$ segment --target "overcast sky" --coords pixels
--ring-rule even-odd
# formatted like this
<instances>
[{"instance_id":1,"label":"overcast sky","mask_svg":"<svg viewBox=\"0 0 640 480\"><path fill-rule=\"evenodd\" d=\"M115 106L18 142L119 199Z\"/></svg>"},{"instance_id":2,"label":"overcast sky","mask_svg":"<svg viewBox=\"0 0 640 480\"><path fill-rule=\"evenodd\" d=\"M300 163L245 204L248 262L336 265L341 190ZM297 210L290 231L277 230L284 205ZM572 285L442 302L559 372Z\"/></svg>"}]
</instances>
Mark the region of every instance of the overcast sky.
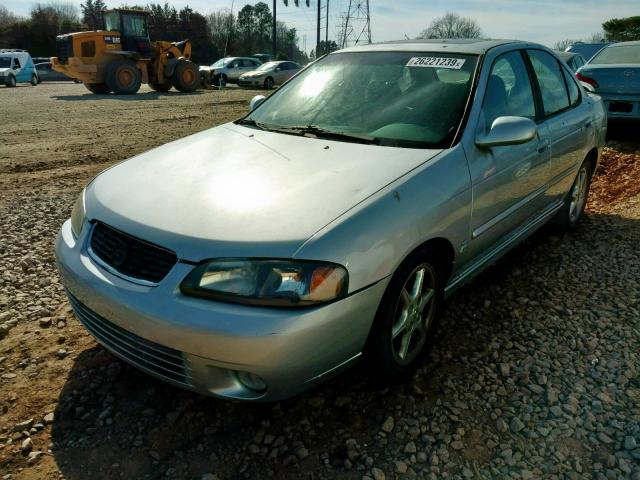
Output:
<instances>
[{"instance_id":1,"label":"overcast sky","mask_svg":"<svg viewBox=\"0 0 640 480\"><path fill-rule=\"evenodd\" d=\"M567 38L583 38L600 31L602 22L612 17L621 17L640 15L640 0L414 0L370 0L372 37L374 42L415 37L432 19L450 11L474 18L480 25L486 38L513 38L538 42L551 46L555 41ZM311 8L303 7L296 8L291 0L286 8L282 0L278 0L278 18L298 29L301 48L306 41L307 52L315 47L316 29L316 0L311 0ZM235 13L246 4L255 4L256 0L176 0L168 2L178 9L187 5L204 14L220 9L230 8L233 2ZM335 39L341 20L349 4L349 0L329 0L329 37ZM0 0L2 4L17 14L28 15L32 3L24 0ZM109 7L115 7L123 4L146 3L146 0L105 0ZM78 5L82 0L69 0ZM265 0L271 6L273 0ZM154 0L159 4L164 0ZM321 0L323 8L326 0Z\"/></svg>"}]
</instances>

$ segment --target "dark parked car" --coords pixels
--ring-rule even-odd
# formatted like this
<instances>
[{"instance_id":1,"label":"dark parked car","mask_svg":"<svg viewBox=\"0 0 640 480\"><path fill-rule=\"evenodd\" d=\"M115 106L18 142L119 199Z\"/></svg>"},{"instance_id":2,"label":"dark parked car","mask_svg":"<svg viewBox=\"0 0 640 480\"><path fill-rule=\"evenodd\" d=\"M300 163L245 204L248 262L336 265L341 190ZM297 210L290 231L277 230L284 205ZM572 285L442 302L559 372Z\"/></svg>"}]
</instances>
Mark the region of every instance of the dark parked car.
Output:
<instances>
[{"instance_id":1,"label":"dark parked car","mask_svg":"<svg viewBox=\"0 0 640 480\"><path fill-rule=\"evenodd\" d=\"M46 81L70 81L74 79L60 72L53 70L51 62L45 62L43 63L39 63L35 65L39 80L39 83Z\"/></svg>"},{"instance_id":2,"label":"dark parked car","mask_svg":"<svg viewBox=\"0 0 640 480\"><path fill-rule=\"evenodd\" d=\"M611 44L611 42L599 42L591 43L577 42L568 47L565 51L567 52L578 53L580 54L587 60L591 59L593 56L606 46Z\"/></svg>"}]
</instances>

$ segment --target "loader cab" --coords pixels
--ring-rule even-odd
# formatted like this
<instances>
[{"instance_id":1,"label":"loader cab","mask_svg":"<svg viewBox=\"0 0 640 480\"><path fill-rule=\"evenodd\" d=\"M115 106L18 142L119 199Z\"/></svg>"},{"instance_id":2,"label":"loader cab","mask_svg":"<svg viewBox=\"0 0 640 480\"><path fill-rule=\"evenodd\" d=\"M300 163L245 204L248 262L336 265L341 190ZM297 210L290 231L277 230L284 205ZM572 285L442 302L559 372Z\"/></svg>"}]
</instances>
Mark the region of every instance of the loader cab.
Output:
<instances>
[{"instance_id":1,"label":"loader cab","mask_svg":"<svg viewBox=\"0 0 640 480\"><path fill-rule=\"evenodd\" d=\"M108 31L115 31L120 32L122 48L125 51L136 52L143 58L150 58L151 54L151 44L148 31L148 13L141 10L116 9L103 12L104 28Z\"/></svg>"}]
</instances>

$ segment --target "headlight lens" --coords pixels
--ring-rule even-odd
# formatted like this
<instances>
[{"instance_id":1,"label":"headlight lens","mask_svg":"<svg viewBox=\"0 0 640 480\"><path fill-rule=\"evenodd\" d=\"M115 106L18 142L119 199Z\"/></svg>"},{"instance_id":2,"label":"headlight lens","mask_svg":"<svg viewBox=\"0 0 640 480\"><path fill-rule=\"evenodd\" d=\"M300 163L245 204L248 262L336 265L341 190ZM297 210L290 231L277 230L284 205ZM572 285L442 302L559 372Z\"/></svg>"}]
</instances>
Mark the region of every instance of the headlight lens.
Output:
<instances>
[{"instance_id":1,"label":"headlight lens","mask_svg":"<svg viewBox=\"0 0 640 480\"><path fill-rule=\"evenodd\" d=\"M348 275L346 269L338 265L311 261L227 259L209 261L197 267L185 278L180 287L183 294L221 301L266 306L291 307L311 306L331 301L346 295L348 287Z\"/></svg>"},{"instance_id":2,"label":"headlight lens","mask_svg":"<svg viewBox=\"0 0 640 480\"><path fill-rule=\"evenodd\" d=\"M74 204L71 216L71 229L73 234L75 238L79 237L85 222L85 218L84 195L84 189Z\"/></svg>"}]
</instances>

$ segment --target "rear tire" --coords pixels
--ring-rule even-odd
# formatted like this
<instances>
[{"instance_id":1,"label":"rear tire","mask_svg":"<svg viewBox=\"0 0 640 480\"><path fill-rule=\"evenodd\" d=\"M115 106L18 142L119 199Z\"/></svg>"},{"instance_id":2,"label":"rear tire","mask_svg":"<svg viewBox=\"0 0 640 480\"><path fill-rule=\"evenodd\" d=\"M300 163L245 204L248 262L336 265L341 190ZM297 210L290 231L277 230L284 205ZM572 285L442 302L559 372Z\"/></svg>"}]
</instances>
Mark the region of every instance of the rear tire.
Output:
<instances>
[{"instance_id":1,"label":"rear tire","mask_svg":"<svg viewBox=\"0 0 640 480\"><path fill-rule=\"evenodd\" d=\"M15 76L11 75L9 75L5 81L5 85L10 88L12 88L16 86L16 80Z\"/></svg>"},{"instance_id":2,"label":"rear tire","mask_svg":"<svg viewBox=\"0 0 640 480\"><path fill-rule=\"evenodd\" d=\"M139 90L141 83L141 73L132 60L115 60L108 65L106 71L105 82L109 89L116 94L135 94Z\"/></svg>"},{"instance_id":3,"label":"rear tire","mask_svg":"<svg viewBox=\"0 0 640 480\"><path fill-rule=\"evenodd\" d=\"M196 90L200 80L200 76L198 66L194 63L187 60L181 60L176 65L171 80L174 87L179 91L185 93L190 93Z\"/></svg>"},{"instance_id":4,"label":"rear tire","mask_svg":"<svg viewBox=\"0 0 640 480\"><path fill-rule=\"evenodd\" d=\"M150 88L157 92L166 92L171 89L172 85L171 83L160 83L150 82L149 84Z\"/></svg>"},{"instance_id":5,"label":"rear tire","mask_svg":"<svg viewBox=\"0 0 640 480\"><path fill-rule=\"evenodd\" d=\"M37 75L33 74L31 80L31 84L32 86L36 86L40 83Z\"/></svg>"},{"instance_id":6,"label":"rear tire","mask_svg":"<svg viewBox=\"0 0 640 480\"><path fill-rule=\"evenodd\" d=\"M551 225L557 232L567 232L575 229L583 216L588 197L592 174L590 161L587 159L582 164L571 188L567 194L562 207L556 214L551 221Z\"/></svg>"},{"instance_id":7,"label":"rear tire","mask_svg":"<svg viewBox=\"0 0 640 480\"><path fill-rule=\"evenodd\" d=\"M267 77L264 82L264 88L267 89L272 89L274 86L274 79L271 77Z\"/></svg>"},{"instance_id":8,"label":"rear tire","mask_svg":"<svg viewBox=\"0 0 640 480\"><path fill-rule=\"evenodd\" d=\"M104 83L89 84L85 83L84 86L91 92L95 94L109 94L111 91L109 87Z\"/></svg>"},{"instance_id":9,"label":"rear tire","mask_svg":"<svg viewBox=\"0 0 640 480\"><path fill-rule=\"evenodd\" d=\"M389 283L380 304L367 342L366 353L375 373L375 377L386 384L401 381L413 374L420 364L421 359L431 347L438 317L442 305L445 279L444 270L436 252L424 250L412 255L399 267Z\"/></svg>"}]
</instances>

